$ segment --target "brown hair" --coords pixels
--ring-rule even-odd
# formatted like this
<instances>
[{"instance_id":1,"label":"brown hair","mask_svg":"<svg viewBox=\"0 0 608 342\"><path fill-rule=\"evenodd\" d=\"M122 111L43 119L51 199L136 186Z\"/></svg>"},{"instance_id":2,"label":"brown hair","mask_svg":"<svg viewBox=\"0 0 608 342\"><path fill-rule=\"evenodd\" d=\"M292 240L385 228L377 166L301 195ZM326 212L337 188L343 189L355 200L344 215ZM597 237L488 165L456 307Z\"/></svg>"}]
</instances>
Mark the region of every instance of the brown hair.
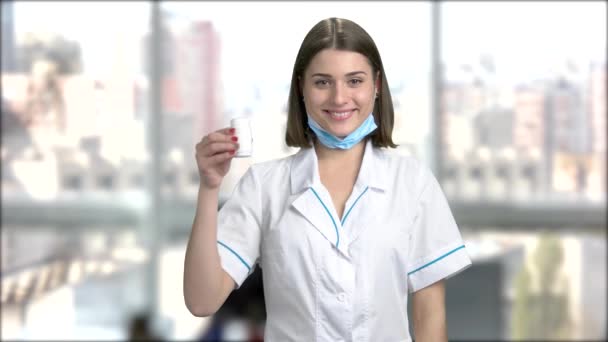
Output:
<instances>
[{"instance_id":1,"label":"brown hair","mask_svg":"<svg viewBox=\"0 0 608 342\"><path fill-rule=\"evenodd\" d=\"M314 134L308 127L306 111L299 82L310 62L316 54L325 49L335 49L356 52L366 56L372 68L373 74L381 78L381 84L378 96L375 100L373 112L374 118L378 128L369 135L375 147L396 147L392 140L392 132L394 121L394 112L392 100L382 62L379 52L372 38L362 27L350 20L338 18L328 18L317 23L306 35L300 47L294 65L288 100L288 113L286 135L286 142L287 146L307 148L311 147L310 141Z\"/></svg>"}]
</instances>

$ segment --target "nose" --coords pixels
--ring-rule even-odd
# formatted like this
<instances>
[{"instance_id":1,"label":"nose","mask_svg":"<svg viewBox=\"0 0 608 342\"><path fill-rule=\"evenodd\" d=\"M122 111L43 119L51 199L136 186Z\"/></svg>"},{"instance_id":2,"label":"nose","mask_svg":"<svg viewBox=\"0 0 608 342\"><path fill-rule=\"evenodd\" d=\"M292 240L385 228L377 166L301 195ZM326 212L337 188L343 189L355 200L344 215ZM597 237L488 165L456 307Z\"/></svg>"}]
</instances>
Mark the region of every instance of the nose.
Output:
<instances>
[{"instance_id":1,"label":"nose","mask_svg":"<svg viewBox=\"0 0 608 342\"><path fill-rule=\"evenodd\" d=\"M348 88L341 82L336 82L334 87L333 90L332 99L335 105L339 105L343 104L347 102L348 94Z\"/></svg>"}]
</instances>

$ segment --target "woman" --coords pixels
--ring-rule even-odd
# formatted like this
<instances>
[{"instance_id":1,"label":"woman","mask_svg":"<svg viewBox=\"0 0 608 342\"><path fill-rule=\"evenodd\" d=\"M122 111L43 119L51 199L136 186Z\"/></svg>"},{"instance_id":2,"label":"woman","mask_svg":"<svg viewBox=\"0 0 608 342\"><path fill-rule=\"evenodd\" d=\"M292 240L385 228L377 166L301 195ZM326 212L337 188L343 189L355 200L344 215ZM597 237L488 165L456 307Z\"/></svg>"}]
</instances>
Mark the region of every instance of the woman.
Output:
<instances>
[{"instance_id":1,"label":"woman","mask_svg":"<svg viewBox=\"0 0 608 342\"><path fill-rule=\"evenodd\" d=\"M201 178L197 209L185 257L184 294L187 307L196 316L210 316L220 307L231 291L241 285L257 263L262 267L267 316L265 339L269 341L410 341L407 311L408 293L413 293L413 323L416 339L422 341L443 341L447 340L443 280L472 264L444 196L430 171L412 158L387 154L382 148L397 146L392 142L393 106L381 59L373 40L361 27L349 20L330 18L316 24L304 39L296 59L290 89L286 141L288 145L302 148L293 156L254 165L246 172L218 214L218 190L238 146L238 138L227 128L208 134L196 147L196 156Z\"/></svg>"}]
</instances>

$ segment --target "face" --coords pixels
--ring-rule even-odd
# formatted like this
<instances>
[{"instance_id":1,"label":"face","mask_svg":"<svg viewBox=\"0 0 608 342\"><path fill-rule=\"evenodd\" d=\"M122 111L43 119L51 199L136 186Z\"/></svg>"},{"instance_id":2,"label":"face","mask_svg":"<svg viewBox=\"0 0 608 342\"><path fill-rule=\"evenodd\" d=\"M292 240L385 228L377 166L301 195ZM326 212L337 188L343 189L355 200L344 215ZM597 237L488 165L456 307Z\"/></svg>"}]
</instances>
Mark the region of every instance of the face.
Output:
<instances>
[{"instance_id":1,"label":"face","mask_svg":"<svg viewBox=\"0 0 608 342\"><path fill-rule=\"evenodd\" d=\"M373 75L372 67L365 56L357 52L326 49L320 52L312 59L301 80L301 87L307 112L319 125L332 134L341 138L345 137L359 127L373 110L379 79Z\"/></svg>"}]
</instances>

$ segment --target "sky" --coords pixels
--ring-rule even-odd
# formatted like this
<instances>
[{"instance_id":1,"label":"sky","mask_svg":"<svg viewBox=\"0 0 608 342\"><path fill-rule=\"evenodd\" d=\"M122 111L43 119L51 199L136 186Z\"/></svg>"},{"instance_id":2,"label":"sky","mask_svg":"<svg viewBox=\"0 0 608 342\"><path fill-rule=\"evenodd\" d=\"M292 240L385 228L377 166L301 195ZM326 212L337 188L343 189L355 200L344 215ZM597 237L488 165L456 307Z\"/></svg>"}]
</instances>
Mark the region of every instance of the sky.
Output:
<instances>
[{"instance_id":1,"label":"sky","mask_svg":"<svg viewBox=\"0 0 608 342\"><path fill-rule=\"evenodd\" d=\"M442 9L444 45L444 52L449 59L465 58L481 47L509 58L518 55L512 48L515 43L523 50L535 51L535 55L546 57L559 53L605 55L606 37L606 4L602 2L459 2L445 2ZM252 31L266 33L282 43L283 51L294 51L308 29L318 21L329 16L339 16L355 20L368 30L380 46L390 45L394 50L406 49L392 46L405 38L418 45L419 41L428 39L428 32L420 32L420 27L427 31L430 4L423 2L347 2L223 2L203 1L199 2L167 2L162 6L182 18L201 20L212 20L228 40L246 36L249 27ZM32 28L49 27L79 39L87 37L98 37L100 30L114 30L128 22L130 30L140 31L144 29L148 20L148 2L36 2L20 1L15 3L17 31L23 31ZM257 44L256 40L240 40L238 44ZM544 45L542 51L538 51L538 44Z\"/></svg>"},{"instance_id":2,"label":"sky","mask_svg":"<svg viewBox=\"0 0 608 342\"><path fill-rule=\"evenodd\" d=\"M389 81L393 87L414 77L427 77L430 67L430 19L431 7L428 2L366 2L360 1L318 2L235 2L190 1L186 2L166 2L161 6L173 15L171 22L188 23L197 20L211 20L222 39L221 73L227 92L241 95L251 91L253 84L277 88L283 86L291 73L296 53L305 34L319 20L332 16L352 19L365 28L374 39L382 55ZM510 82L553 72L566 56L576 61L606 60L606 3L600 2L445 2L442 8L442 39L441 54L449 67L477 61L481 53L493 54L501 78ZM134 41L148 29L150 3L144 2L32 2L20 1L15 3L16 32L38 29L50 28L82 43L86 72L104 74L118 34L127 41ZM129 46L137 54L142 53L139 46ZM131 62L135 64L141 60L135 57Z\"/></svg>"},{"instance_id":3,"label":"sky","mask_svg":"<svg viewBox=\"0 0 608 342\"><path fill-rule=\"evenodd\" d=\"M580 63L590 60L606 62L606 2L500 2L446 2L444 10L443 51L445 58L455 64L475 60L480 53L490 53L495 56L496 65L502 66L502 77L514 79L523 79L552 70L567 57Z\"/></svg>"}]
</instances>

